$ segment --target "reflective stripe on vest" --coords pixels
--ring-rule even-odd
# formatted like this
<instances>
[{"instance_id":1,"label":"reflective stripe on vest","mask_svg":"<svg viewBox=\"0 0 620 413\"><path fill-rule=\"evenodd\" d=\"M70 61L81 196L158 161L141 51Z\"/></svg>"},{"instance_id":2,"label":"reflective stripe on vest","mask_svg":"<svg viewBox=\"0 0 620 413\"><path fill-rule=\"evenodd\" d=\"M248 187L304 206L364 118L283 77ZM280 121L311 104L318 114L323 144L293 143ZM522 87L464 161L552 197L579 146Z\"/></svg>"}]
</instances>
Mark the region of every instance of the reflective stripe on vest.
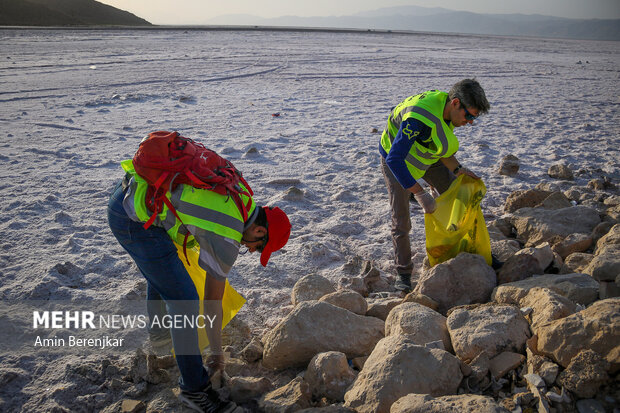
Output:
<instances>
[{"instance_id":1,"label":"reflective stripe on vest","mask_svg":"<svg viewBox=\"0 0 620 413\"><path fill-rule=\"evenodd\" d=\"M240 242L245 224L242 215L233 199L209 190L196 188L189 185L181 184L173 191L166 194L175 208L181 220L177 219L169 208L164 203L162 212L158 214L154 224L165 229L173 241L182 246L187 230L196 228L214 233L233 240ZM124 203L129 215L141 222L147 222L152 213L146 206L145 199L148 186L147 182L135 173L131 160L121 162L123 169L132 176L127 194ZM250 201L250 205L247 212L250 217L257 206L250 197L241 194L241 199L245 205ZM190 235L188 242L189 247L194 238Z\"/></svg>"},{"instance_id":2,"label":"reflective stripe on vest","mask_svg":"<svg viewBox=\"0 0 620 413\"><path fill-rule=\"evenodd\" d=\"M413 144L405 159L409 171L416 180L421 178L429 167L443 157L448 157L454 154L458 149L458 141L452 130L454 126L448 126L443 119L443 112L448 94L444 92L430 91L422 94L409 97L395 107L390 115L381 139L381 145L388 154L402 122L411 117L421 121L431 128L431 145L427 148L417 141Z\"/></svg>"}]
</instances>

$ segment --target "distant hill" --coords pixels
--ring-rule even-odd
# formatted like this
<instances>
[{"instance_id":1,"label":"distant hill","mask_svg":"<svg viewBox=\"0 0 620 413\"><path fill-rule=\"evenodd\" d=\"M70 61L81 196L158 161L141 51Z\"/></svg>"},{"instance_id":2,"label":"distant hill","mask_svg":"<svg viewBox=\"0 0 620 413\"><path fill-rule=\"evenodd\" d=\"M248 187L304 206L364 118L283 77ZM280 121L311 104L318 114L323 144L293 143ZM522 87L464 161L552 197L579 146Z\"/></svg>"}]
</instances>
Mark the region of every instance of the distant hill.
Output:
<instances>
[{"instance_id":1,"label":"distant hill","mask_svg":"<svg viewBox=\"0 0 620 413\"><path fill-rule=\"evenodd\" d=\"M267 19L249 15L226 15L210 19L206 24L237 25L289 26L319 27L436 32L545 37L602 40L620 40L620 19L572 19L539 15L507 14L482 14L437 8L429 8L414 6L401 6L380 9L347 16L312 17L285 16Z\"/></svg>"},{"instance_id":2,"label":"distant hill","mask_svg":"<svg viewBox=\"0 0 620 413\"><path fill-rule=\"evenodd\" d=\"M0 25L19 26L73 26L96 25L129 26L147 26L152 24L128 12L98 2L94 0L0 0Z\"/></svg>"}]
</instances>

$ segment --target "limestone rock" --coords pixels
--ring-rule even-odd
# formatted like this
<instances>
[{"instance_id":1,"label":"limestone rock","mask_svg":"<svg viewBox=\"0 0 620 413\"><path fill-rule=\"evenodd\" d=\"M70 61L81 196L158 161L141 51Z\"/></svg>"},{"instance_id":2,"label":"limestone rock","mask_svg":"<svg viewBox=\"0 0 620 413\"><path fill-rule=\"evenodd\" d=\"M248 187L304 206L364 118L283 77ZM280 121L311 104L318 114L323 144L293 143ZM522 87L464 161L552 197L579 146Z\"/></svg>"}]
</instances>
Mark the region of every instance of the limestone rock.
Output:
<instances>
[{"instance_id":1,"label":"limestone rock","mask_svg":"<svg viewBox=\"0 0 620 413\"><path fill-rule=\"evenodd\" d=\"M594 278L600 281L614 281L618 274L620 274L620 224L615 224L610 231L597 242L594 257L584 272L590 274Z\"/></svg>"},{"instance_id":2,"label":"limestone rock","mask_svg":"<svg viewBox=\"0 0 620 413\"><path fill-rule=\"evenodd\" d=\"M531 317L532 331L536 332L539 325L551 321L563 318L575 313L576 309L576 305L567 298L547 288L541 288L537 287L530 290L526 296L517 304L521 307L529 307L533 309L533 313Z\"/></svg>"},{"instance_id":3,"label":"limestone rock","mask_svg":"<svg viewBox=\"0 0 620 413\"><path fill-rule=\"evenodd\" d=\"M368 288L363 278L359 277L343 277L339 280L338 287L339 290L351 290L356 292L365 297L367 297L369 293Z\"/></svg>"},{"instance_id":4,"label":"limestone rock","mask_svg":"<svg viewBox=\"0 0 620 413\"><path fill-rule=\"evenodd\" d=\"M550 240L556 236L565 237L574 233L591 233L594 228L601 222L598 212L595 210L584 206L578 205L578 206L553 210L549 210L538 208L523 208L515 212L510 218L511 224L515 227L518 239L523 241L528 246L535 246L543 242Z\"/></svg>"},{"instance_id":5,"label":"limestone rock","mask_svg":"<svg viewBox=\"0 0 620 413\"><path fill-rule=\"evenodd\" d=\"M476 384L482 380L486 377L490 367L490 360L487 353L485 351L481 351L469 364L472 371L470 378L475 380L472 384Z\"/></svg>"},{"instance_id":6,"label":"limestone rock","mask_svg":"<svg viewBox=\"0 0 620 413\"><path fill-rule=\"evenodd\" d=\"M585 273L586 269L594 258L594 254L576 252L567 256L562 265L560 269L560 274L577 273Z\"/></svg>"},{"instance_id":7,"label":"limestone rock","mask_svg":"<svg viewBox=\"0 0 620 413\"><path fill-rule=\"evenodd\" d=\"M355 413L355 411L344 406L340 404L333 404L333 405L322 407L314 407L300 410L295 413Z\"/></svg>"},{"instance_id":8,"label":"limestone rock","mask_svg":"<svg viewBox=\"0 0 620 413\"><path fill-rule=\"evenodd\" d=\"M325 295L334 292L335 289L331 282L326 278L316 274L309 274L298 280L295 284L292 291L292 304L295 306L304 301L318 300Z\"/></svg>"},{"instance_id":9,"label":"limestone rock","mask_svg":"<svg viewBox=\"0 0 620 413\"><path fill-rule=\"evenodd\" d=\"M532 277L524 280L506 284L497 287L492 294L492 299L497 302L520 304L521 299L527 295L529 290L536 287L542 287L547 288L561 295L578 304L588 305L598 299L599 283L591 277L585 274L549 274Z\"/></svg>"},{"instance_id":10,"label":"limestone rock","mask_svg":"<svg viewBox=\"0 0 620 413\"><path fill-rule=\"evenodd\" d=\"M123 413L136 413L144 411L145 410L146 406L143 401L137 400L128 399L124 399L121 404L121 410L119 410Z\"/></svg>"},{"instance_id":11,"label":"limestone rock","mask_svg":"<svg viewBox=\"0 0 620 413\"><path fill-rule=\"evenodd\" d=\"M513 176L517 174L519 169L519 160L516 156L509 154L504 157L500 162L498 173L501 175L509 176Z\"/></svg>"},{"instance_id":12,"label":"limestone rock","mask_svg":"<svg viewBox=\"0 0 620 413\"><path fill-rule=\"evenodd\" d=\"M541 244L534 248L530 247L519 250L516 254L521 255L530 255L534 257L538 262L541 269L545 269L553 262L554 258L554 253L549 243L546 242Z\"/></svg>"},{"instance_id":13,"label":"limestone rock","mask_svg":"<svg viewBox=\"0 0 620 413\"><path fill-rule=\"evenodd\" d=\"M547 386L543 379L539 375L530 373L525 375L524 376L528 384L528 388L534 388L543 389Z\"/></svg>"},{"instance_id":14,"label":"limestone rock","mask_svg":"<svg viewBox=\"0 0 620 413\"><path fill-rule=\"evenodd\" d=\"M605 217L604 219L614 223L616 223L620 222L620 205L616 205L611 207L610 207L605 210Z\"/></svg>"},{"instance_id":15,"label":"limestone rock","mask_svg":"<svg viewBox=\"0 0 620 413\"><path fill-rule=\"evenodd\" d=\"M243 359L249 363L254 362L262 358L263 353L264 349L263 345L261 341L258 337L254 337L248 345L241 350L240 354Z\"/></svg>"},{"instance_id":16,"label":"limestone rock","mask_svg":"<svg viewBox=\"0 0 620 413\"><path fill-rule=\"evenodd\" d=\"M567 165L561 164L556 164L549 167L548 171L548 175L553 178L557 179L566 180L573 180L574 178L573 172Z\"/></svg>"},{"instance_id":17,"label":"limestone rock","mask_svg":"<svg viewBox=\"0 0 620 413\"><path fill-rule=\"evenodd\" d=\"M226 359L224 371L230 376L233 377L233 376L246 375L250 370L249 366L244 362L246 361L234 357L230 357Z\"/></svg>"},{"instance_id":18,"label":"limestone rock","mask_svg":"<svg viewBox=\"0 0 620 413\"><path fill-rule=\"evenodd\" d=\"M507 240L508 238L502 231L490 223L487 223L487 229L489 236L490 240L493 241Z\"/></svg>"},{"instance_id":19,"label":"limestone rock","mask_svg":"<svg viewBox=\"0 0 620 413\"><path fill-rule=\"evenodd\" d=\"M555 191L546 198L537 206L546 209L558 209L567 208L573 206L569 199L561 192Z\"/></svg>"},{"instance_id":20,"label":"limestone rock","mask_svg":"<svg viewBox=\"0 0 620 413\"><path fill-rule=\"evenodd\" d=\"M259 407L266 413L291 413L311 406L311 394L309 385L301 377L297 377L286 385L270 392L264 395L259 402Z\"/></svg>"},{"instance_id":21,"label":"limestone rock","mask_svg":"<svg viewBox=\"0 0 620 413\"><path fill-rule=\"evenodd\" d=\"M376 318L357 315L347 310L337 307L325 302L315 301L301 303L264 337L263 367L275 369L304 366L318 353L329 351L339 351L344 353L350 358L368 355L383 336L384 330L384 322Z\"/></svg>"},{"instance_id":22,"label":"limestone rock","mask_svg":"<svg viewBox=\"0 0 620 413\"><path fill-rule=\"evenodd\" d=\"M536 274L542 274L543 271L538 260L534 256L525 254L515 254L506 261L499 271L497 278L498 285L504 284L522 280L530 277Z\"/></svg>"},{"instance_id":23,"label":"limestone rock","mask_svg":"<svg viewBox=\"0 0 620 413\"><path fill-rule=\"evenodd\" d=\"M345 395L345 406L355 409L358 413L388 413L393 402L410 393L428 394L438 396L455 393L462 379L459 360L449 353L439 349L429 349L415 344L405 336L394 335L384 338L379 342L366 362L363 369Z\"/></svg>"},{"instance_id":24,"label":"limestone rock","mask_svg":"<svg viewBox=\"0 0 620 413\"><path fill-rule=\"evenodd\" d=\"M133 382L137 384L141 381L146 381L147 383L156 384L169 381L170 379L168 371L160 367L157 355L153 354L145 354L142 349L138 348L135 355L133 356L131 361L132 363L129 374Z\"/></svg>"},{"instance_id":25,"label":"limestone rock","mask_svg":"<svg viewBox=\"0 0 620 413\"><path fill-rule=\"evenodd\" d=\"M510 223L510 222L503 218L498 218L488 223L488 228L496 228L506 237L511 237L512 235L512 227Z\"/></svg>"},{"instance_id":26,"label":"limestone rock","mask_svg":"<svg viewBox=\"0 0 620 413\"><path fill-rule=\"evenodd\" d=\"M381 275L381 272L376 267L374 262L366 259L363 263L361 270L361 277L363 280L366 287L369 292L379 292L390 291L391 286L387 279Z\"/></svg>"},{"instance_id":27,"label":"limestone rock","mask_svg":"<svg viewBox=\"0 0 620 413\"><path fill-rule=\"evenodd\" d=\"M496 403L491 397L471 394L443 396L435 398L427 394L408 394L395 402L390 409L390 413L462 413L466 412L487 413L509 413L509 411Z\"/></svg>"},{"instance_id":28,"label":"limestone rock","mask_svg":"<svg viewBox=\"0 0 620 413\"><path fill-rule=\"evenodd\" d=\"M558 376L558 382L570 391L580 398L593 398L597 393L599 388L609 380L609 376L607 372L609 369L609 363L594 351L585 349L579 352L571 361L567 368Z\"/></svg>"},{"instance_id":29,"label":"limestone rock","mask_svg":"<svg viewBox=\"0 0 620 413\"><path fill-rule=\"evenodd\" d=\"M616 224L602 237L601 237L597 243L597 250L607 245L620 245L620 224Z\"/></svg>"},{"instance_id":30,"label":"limestone rock","mask_svg":"<svg viewBox=\"0 0 620 413\"><path fill-rule=\"evenodd\" d=\"M412 293L407 294L402 301L403 303L408 302L414 302L420 304L429 308L437 312L439 308L439 303L427 296L426 295L414 292L410 292Z\"/></svg>"},{"instance_id":31,"label":"limestone rock","mask_svg":"<svg viewBox=\"0 0 620 413\"><path fill-rule=\"evenodd\" d=\"M584 191L584 188L576 186L574 186L566 190L562 193L570 200L578 201L582 195Z\"/></svg>"},{"instance_id":32,"label":"limestone rock","mask_svg":"<svg viewBox=\"0 0 620 413\"><path fill-rule=\"evenodd\" d=\"M357 371L361 371L362 370L365 363L368 358L368 356L363 356L365 357L357 357L352 359L351 362L353 366Z\"/></svg>"},{"instance_id":33,"label":"limestone rock","mask_svg":"<svg viewBox=\"0 0 620 413\"><path fill-rule=\"evenodd\" d=\"M461 253L454 258L436 265L428 271L424 272L420 278L414 292L424 294L439 303L439 311L444 314L448 309L458 305L487 302L493 289L496 285L496 275L492 268L486 264L484 258L478 255L466 253Z\"/></svg>"},{"instance_id":34,"label":"limestone rock","mask_svg":"<svg viewBox=\"0 0 620 413\"><path fill-rule=\"evenodd\" d=\"M587 187L593 189L602 191L615 188L615 185L610 180L608 177L603 177L599 178L593 179L588 182Z\"/></svg>"},{"instance_id":35,"label":"limestone rock","mask_svg":"<svg viewBox=\"0 0 620 413\"><path fill-rule=\"evenodd\" d=\"M385 320L391 310L402 302L402 298L379 298L375 299L369 299L368 303L368 307L366 315L369 316L378 318L382 320Z\"/></svg>"},{"instance_id":36,"label":"limestone rock","mask_svg":"<svg viewBox=\"0 0 620 413\"><path fill-rule=\"evenodd\" d=\"M521 248L519 242L513 239L508 239L504 240L495 241L491 240L491 250L493 255L500 261L505 262L511 257L517 253Z\"/></svg>"},{"instance_id":37,"label":"limestone rock","mask_svg":"<svg viewBox=\"0 0 620 413\"><path fill-rule=\"evenodd\" d=\"M446 325L446 318L437 312L421 304L410 302L406 302L394 308L387 317L385 324L385 332L386 336L395 335L406 335L416 344L422 345L439 340L443 341L443 346L448 352L452 348L448 331Z\"/></svg>"},{"instance_id":38,"label":"limestone rock","mask_svg":"<svg viewBox=\"0 0 620 413\"><path fill-rule=\"evenodd\" d=\"M604 236L609 232L614 225L613 223L605 221L603 221L594 228L591 235L593 240L594 245Z\"/></svg>"},{"instance_id":39,"label":"limestone rock","mask_svg":"<svg viewBox=\"0 0 620 413\"><path fill-rule=\"evenodd\" d=\"M250 400L258 398L273 388L273 386L270 380L264 377L232 377L229 382L230 392L230 398L237 403L245 403L250 401Z\"/></svg>"},{"instance_id":40,"label":"limestone rock","mask_svg":"<svg viewBox=\"0 0 620 413\"><path fill-rule=\"evenodd\" d=\"M522 208L530 207L534 207L539 204L552 193L549 191L534 189L527 190L518 190L511 193L508 197L503 210L507 213L512 213Z\"/></svg>"},{"instance_id":41,"label":"limestone rock","mask_svg":"<svg viewBox=\"0 0 620 413\"><path fill-rule=\"evenodd\" d=\"M283 200L294 201L302 201L305 197L306 195L304 191L300 189L295 186L290 186L282 196Z\"/></svg>"},{"instance_id":42,"label":"limestone rock","mask_svg":"<svg viewBox=\"0 0 620 413\"><path fill-rule=\"evenodd\" d=\"M498 379L502 377L510 371L515 369L521 365L526 359L522 354L511 352L502 352L490 360L489 368L493 376Z\"/></svg>"},{"instance_id":43,"label":"limestone rock","mask_svg":"<svg viewBox=\"0 0 620 413\"><path fill-rule=\"evenodd\" d=\"M346 309L356 314L365 315L368 309L368 305L365 298L357 292L350 290L341 290L322 296L319 301L324 301L338 307Z\"/></svg>"},{"instance_id":44,"label":"limestone rock","mask_svg":"<svg viewBox=\"0 0 620 413\"><path fill-rule=\"evenodd\" d=\"M150 389L148 397L148 404L147 408L146 413L169 412L177 410L179 407L179 401L177 397L173 391L171 386L164 386L164 388L158 391L154 389Z\"/></svg>"},{"instance_id":45,"label":"limestone rock","mask_svg":"<svg viewBox=\"0 0 620 413\"><path fill-rule=\"evenodd\" d=\"M557 377L559 373L559 366L546 357L528 353L527 361L528 373L537 375L541 377L545 382L546 386L551 386L555 382Z\"/></svg>"},{"instance_id":46,"label":"limestone rock","mask_svg":"<svg viewBox=\"0 0 620 413\"><path fill-rule=\"evenodd\" d=\"M542 181L537 184L534 188L534 189L539 190L546 191L550 193L553 192L558 191L561 189L558 183L552 182Z\"/></svg>"},{"instance_id":47,"label":"limestone rock","mask_svg":"<svg viewBox=\"0 0 620 413\"><path fill-rule=\"evenodd\" d=\"M344 401L344 395L347 389L353 382L357 374L349 365L345 354L338 352L327 352L318 354L311 360L305 373L304 378L309 385L313 396L317 399L324 397L332 401Z\"/></svg>"},{"instance_id":48,"label":"limestone rock","mask_svg":"<svg viewBox=\"0 0 620 413\"><path fill-rule=\"evenodd\" d=\"M613 281L620 272L620 247L617 245L608 245L599 250L597 247L597 252L584 271L589 274L595 279L601 281Z\"/></svg>"},{"instance_id":49,"label":"limestone rock","mask_svg":"<svg viewBox=\"0 0 620 413\"><path fill-rule=\"evenodd\" d=\"M240 343L246 343L250 341L252 336L250 327L243 319L242 317L237 316L232 318L228 324L222 329L222 342L223 346L229 346L227 345L236 346Z\"/></svg>"},{"instance_id":50,"label":"limestone rock","mask_svg":"<svg viewBox=\"0 0 620 413\"><path fill-rule=\"evenodd\" d=\"M583 252L587 250L592 245L593 241L592 236L588 234L584 234L574 233L576 234L571 234L564 238L559 242L553 245L553 251L559 254L562 259L564 259L573 253L578 252Z\"/></svg>"},{"instance_id":51,"label":"limestone rock","mask_svg":"<svg viewBox=\"0 0 620 413\"><path fill-rule=\"evenodd\" d=\"M590 349L604 357L610 364L612 373L620 369L620 298L613 298L596 302L586 309L567 317L540 325L538 329L538 351L554 360L564 367L568 366L571 361L581 350Z\"/></svg>"},{"instance_id":52,"label":"limestone rock","mask_svg":"<svg viewBox=\"0 0 620 413\"><path fill-rule=\"evenodd\" d=\"M601 281L600 284L599 294L599 298L603 300L604 299L611 298L620 297L620 286L617 282L613 281L609 282L605 281Z\"/></svg>"},{"instance_id":53,"label":"limestone rock","mask_svg":"<svg viewBox=\"0 0 620 413\"><path fill-rule=\"evenodd\" d=\"M485 351L491 359L503 351L523 352L525 343L530 336L529 325L517 307L509 305L483 305L479 306L466 306L453 309L446 320L455 353L459 359L466 361L474 359L480 352Z\"/></svg>"}]
</instances>

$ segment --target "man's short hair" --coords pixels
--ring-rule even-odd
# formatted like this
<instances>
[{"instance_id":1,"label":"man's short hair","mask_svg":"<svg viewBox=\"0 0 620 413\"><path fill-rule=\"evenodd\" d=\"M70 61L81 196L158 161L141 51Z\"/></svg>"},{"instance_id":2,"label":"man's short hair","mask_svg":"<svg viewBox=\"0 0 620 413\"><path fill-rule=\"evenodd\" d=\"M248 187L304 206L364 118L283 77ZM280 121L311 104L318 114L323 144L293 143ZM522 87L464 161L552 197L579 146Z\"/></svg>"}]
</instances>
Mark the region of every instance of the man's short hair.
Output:
<instances>
[{"instance_id":1,"label":"man's short hair","mask_svg":"<svg viewBox=\"0 0 620 413\"><path fill-rule=\"evenodd\" d=\"M260 226L267 227L267 217L265 212L262 206L260 206L258 210L257 216L254 222L256 225Z\"/></svg>"},{"instance_id":2,"label":"man's short hair","mask_svg":"<svg viewBox=\"0 0 620 413\"><path fill-rule=\"evenodd\" d=\"M476 79L464 79L454 84L449 93L449 99L451 100L457 98L467 107L476 109L481 113L486 113L490 110L490 105L486 97L484 90Z\"/></svg>"}]
</instances>

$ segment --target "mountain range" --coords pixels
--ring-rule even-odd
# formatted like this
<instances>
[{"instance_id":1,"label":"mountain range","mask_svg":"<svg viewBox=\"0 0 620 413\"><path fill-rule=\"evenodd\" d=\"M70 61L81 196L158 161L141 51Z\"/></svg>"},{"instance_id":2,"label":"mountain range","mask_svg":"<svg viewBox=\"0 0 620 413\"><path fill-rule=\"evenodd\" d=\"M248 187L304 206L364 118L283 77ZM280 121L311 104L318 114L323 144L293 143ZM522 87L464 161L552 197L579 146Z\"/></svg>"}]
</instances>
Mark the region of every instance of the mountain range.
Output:
<instances>
[{"instance_id":1,"label":"mountain range","mask_svg":"<svg viewBox=\"0 0 620 413\"><path fill-rule=\"evenodd\" d=\"M603 40L620 40L620 19L573 19L540 15L510 14L484 14L451 10L437 7L429 8L414 6L398 6L385 8L343 16L313 17L283 16L275 18L263 18L251 15L222 15L208 20L205 24L228 25L288 26L300 27L336 28L436 32L461 33L516 36L523 36Z\"/></svg>"},{"instance_id":2,"label":"mountain range","mask_svg":"<svg viewBox=\"0 0 620 413\"><path fill-rule=\"evenodd\" d=\"M93 0L0 0L0 25L9 26L88 26L95 25L118 26L150 26L149 22L130 13Z\"/></svg>"},{"instance_id":3,"label":"mountain range","mask_svg":"<svg viewBox=\"0 0 620 413\"><path fill-rule=\"evenodd\" d=\"M573 19L540 15L510 14L485 14L451 10L438 7L399 6L389 7L343 16L310 17L284 16L273 18L264 18L252 15L224 15L206 20L200 24L224 26L264 26L401 31L478 34L487 35L523 36L602 40L620 40L620 19ZM0 0L0 25L9 26L153 26L149 22L133 14L93 0ZM197 16L190 16L195 20Z\"/></svg>"}]
</instances>

